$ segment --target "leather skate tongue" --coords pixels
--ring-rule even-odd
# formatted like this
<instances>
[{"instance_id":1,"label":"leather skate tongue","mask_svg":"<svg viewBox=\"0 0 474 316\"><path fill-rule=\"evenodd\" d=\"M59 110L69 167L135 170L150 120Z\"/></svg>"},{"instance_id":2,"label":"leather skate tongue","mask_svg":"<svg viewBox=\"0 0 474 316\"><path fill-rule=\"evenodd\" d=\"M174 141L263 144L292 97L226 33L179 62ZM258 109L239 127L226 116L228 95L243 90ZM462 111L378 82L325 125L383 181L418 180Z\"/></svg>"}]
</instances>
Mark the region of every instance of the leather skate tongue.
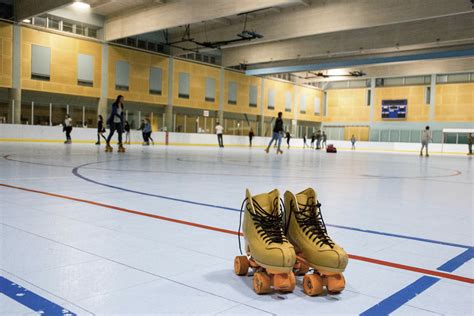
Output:
<instances>
[{"instance_id":1,"label":"leather skate tongue","mask_svg":"<svg viewBox=\"0 0 474 316\"><path fill-rule=\"evenodd\" d=\"M296 195L297 202L298 204L298 208L300 211L304 211L308 212L310 209L309 205L310 206L312 204L314 205L316 203L315 198L313 195L314 194L309 194L305 192Z\"/></svg>"},{"instance_id":2,"label":"leather skate tongue","mask_svg":"<svg viewBox=\"0 0 474 316\"><path fill-rule=\"evenodd\" d=\"M304 205L308 204L308 200L309 196L305 194L297 194L296 197L298 204L300 204Z\"/></svg>"},{"instance_id":3,"label":"leather skate tongue","mask_svg":"<svg viewBox=\"0 0 474 316\"><path fill-rule=\"evenodd\" d=\"M267 194L263 194L255 196L254 197L254 206L257 210L256 202L261 208L262 209L258 208L258 209L268 214L275 214L276 212L277 211L273 209L273 200L271 196Z\"/></svg>"}]
</instances>

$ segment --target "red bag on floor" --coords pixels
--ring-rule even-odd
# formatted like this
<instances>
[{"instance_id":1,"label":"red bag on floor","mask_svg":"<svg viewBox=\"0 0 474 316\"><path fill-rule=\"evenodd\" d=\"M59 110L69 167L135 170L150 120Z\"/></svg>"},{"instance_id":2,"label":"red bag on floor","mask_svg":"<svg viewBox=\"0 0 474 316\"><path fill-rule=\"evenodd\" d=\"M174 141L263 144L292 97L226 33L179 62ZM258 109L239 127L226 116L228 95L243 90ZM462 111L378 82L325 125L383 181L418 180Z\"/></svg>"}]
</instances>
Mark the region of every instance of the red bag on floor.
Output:
<instances>
[{"instance_id":1,"label":"red bag on floor","mask_svg":"<svg viewBox=\"0 0 474 316\"><path fill-rule=\"evenodd\" d=\"M326 149L327 153L337 153L337 149L335 148L333 144L329 144Z\"/></svg>"}]
</instances>

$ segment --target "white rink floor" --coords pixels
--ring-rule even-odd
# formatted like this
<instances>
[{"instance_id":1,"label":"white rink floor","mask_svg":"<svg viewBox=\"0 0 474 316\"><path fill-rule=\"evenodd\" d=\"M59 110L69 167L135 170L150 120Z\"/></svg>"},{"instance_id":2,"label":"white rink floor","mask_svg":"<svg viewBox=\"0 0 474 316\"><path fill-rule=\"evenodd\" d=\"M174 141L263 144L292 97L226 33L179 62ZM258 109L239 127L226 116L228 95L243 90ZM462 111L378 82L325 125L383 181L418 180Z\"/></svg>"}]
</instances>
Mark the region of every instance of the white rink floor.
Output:
<instances>
[{"instance_id":1,"label":"white rink floor","mask_svg":"<svg viewBox=\"0 0 474 316\"><path fill-rule=\"evenodd\" d=\"M132 145L125 154L107 154L95 145L25 144L0 143L0 234L0 315L28 315L41 310L45 315L78 314L187 314L224 315L277 314L281 315L352 314L380 315L392 312L396 315L473 314L474 299L473 220L473 159L466 156L434 156L421 158L413 154L382 154L345 151L335 154L298 149L286 150L283 156L266 155L261 148L142 147ZM347 288L342 294L307 298L302 291L301 277L294 293L259 296L253 292L251 277L236 277L233 272L233 259L239 252L235 232L238 228L239 210L247 186L255 194L277 189L299 192L310 185L317 190L330 235L352 255L345 273Z\"/></svg>"}]
</instances>

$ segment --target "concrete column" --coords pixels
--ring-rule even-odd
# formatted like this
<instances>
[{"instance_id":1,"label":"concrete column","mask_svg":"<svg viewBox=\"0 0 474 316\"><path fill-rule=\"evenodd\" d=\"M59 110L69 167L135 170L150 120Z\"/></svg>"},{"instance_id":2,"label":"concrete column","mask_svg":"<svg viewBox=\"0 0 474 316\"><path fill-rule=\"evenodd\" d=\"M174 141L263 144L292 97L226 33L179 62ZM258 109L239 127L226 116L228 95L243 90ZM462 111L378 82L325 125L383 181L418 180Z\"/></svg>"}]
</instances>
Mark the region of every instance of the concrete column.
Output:
<instances>
[{"instance_id":1,"label":"concrete column","mask_svg":"<svg viewBox=\"0 0 474 316\"><path fill-rule=\"evenodd\" d=\"M103 43L102 46L102 53L101 76L101 93L98 104L98 108L97 113L103 116L104 120L107 120L107 114L108 92L108 73L109 51L109 47L107 43Z\"/></svg>"},{"instance_id":2,"label":"concrete column","mask_svg":"<svg viewBox=\"0 0 474 316\"><path fill-rule=\"evenodd\" d=\"M375 100L376 82L376 78L371 78L370 85L371 94L370 99L370 128L372 128L374 122L374 118Z\"/></svg>"},{"instance_id":3,"label":"concrete column","mask_svg":"<svg viewBox=\"0 0 474 316\"><path fill-rule=\"evenodd\" d=\"M218 119L219 121L223 126L224 122L224 102L225 94L224 96L225 84L225 69L222 67L221 66L220 73L220 92L219 96L218 115Z\"/></svg>"},{"instance_id":4,"label":"concrete column","mask_svg":"<svg viewBox=\"0 0 474 316\"><path fill-rule=\"evenodd\" d=\"M13 55L12 62L12 87L9 91L9 115L10 123L21 124L21 29L19 25L15 24L13 26L13 47L12 51Z\"/></svg>"},{"instance_id":5,"label":"concrete column","mask_svg":"<svg viewBox=\"0 0 474 316\"><path fill-rule=\"evenodd\" d=\"M435 113L436 93L436 79L437 75L436 74L432 74L431 76L430 89L430 102L429 107L430 105L429 112L429 120L430 122L434 121Z\"/></svg>"},{"instance_id":6,"label":"concrete column","mask_svg":"<svg viewBox=\"0 0 474 316\"><path fill-rule=\"evenodd\" d=\"M168 61L168 97L167 104L165 110L165 126L167 131L170 132L174 132L173 106L173 85L174 77L173 62L173 58L169 56Z\"/></svg>"},{"instance_id":7,"label":"concrete column","mask_svg":"<svg viewBox=\"0 0 474 316\"><path fill-rule=\"evenodd\" d=\"M297 119L298 113L300 109L297 105L298 103L298 98L299 86L294 85L293 104L293 119L294 119L296 123L294 126L292 121L292 127L291 132L293 135L293 137L299 137L302 135L298 135L298 123Z\"/></svg>"},{"instance_id":8,"label":"concrete column","mask_svg":"<svg viewBox=\"0 0 474 316\"><path fill-rule=\"evenodd\" d=\"M265 136L264 134L265 128L264 123L264 103L265 85L265 79L263 78L261 78L261 84L260 103L260 128L259 135L261 136Z\"/></svg>"}]
</instances>

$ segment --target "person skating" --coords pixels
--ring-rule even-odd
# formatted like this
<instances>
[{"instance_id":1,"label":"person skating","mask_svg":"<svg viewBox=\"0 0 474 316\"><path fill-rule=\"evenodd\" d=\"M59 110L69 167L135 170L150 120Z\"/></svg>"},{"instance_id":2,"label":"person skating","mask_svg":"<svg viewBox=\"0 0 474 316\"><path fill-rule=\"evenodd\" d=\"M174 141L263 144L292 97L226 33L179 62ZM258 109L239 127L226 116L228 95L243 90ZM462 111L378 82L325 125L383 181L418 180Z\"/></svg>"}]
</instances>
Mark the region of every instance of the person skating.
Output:
<instances>
[{"instance_id":1,"label":"person skating","mask_svg":"<svg viewBox=\"0 0 474 316\"><path fill-rule=\"evenodd\" d=\"M72 142L71 136L72 128L72 120L69 114L66 114L64 122L64 125L63 130L66 134L66 141L63 143L67 144L71 144Z\"/></svg>"},{"instance_id":2,"label":"person skating","mask_svg":"<svg viewBox=\"0 0 474 316\"><path fill-rule=\"evenodd\" d=\"M420 156L423 156L423 149L425 148L426 157L429 157L428 148L428 144L429 142L432 138L429 125L428 127L427 125L424 130L422 132L421 138L421 142L422 146L420 152Z\"/></svg>"},{"instance_id":3,"label":"person skating","mask_svg":"<svg viewBox=\"0 0 474 316\"><path fill-rule=\"evenodd\" d=\"M283 152L280 148L282 139L283 127L282 112L279 112L273 129L273 133L272 138L269 143L265 151L267 154L274 140L277 142L277 153L283 154Z\"/></svg>"},{"instance_id":4,"label":"person skating","mask_svg":"<svg viewBox=\"0 0 474 316\"><path fill-rule=\"evenodd\" d=\"M325 132L323 130L322 135L322 148L326 148L327 136Z\"/></svg>"},{"instance_id":5,"label":"person skating","mask_svg":"<svg viewBox=\"0 0 474 316\"><path fill-rule=\"evenodd\" d=\"M469 133L468 136L468 155L472 155L472 148L473 140L472 133Z\"/></svg>"},{"instance_id":6,"label":"person skating","mask_svg":"<svg viewBox=\"0 0 474 316\"><path fill-rule=\"evenodd\" d=\"M110 141L116 130L118 135L119 152L125 152L122 142L122 137L124 122L124 104L123 106L124 96L120 95L116 97L116 101L112 105L112 110L108 119L107 122L110 128L109 134L107 138L107 144L106 151L112 151L112 147L110 145Z\"/></svg>"},{"instance_id":7,"label":"person skating","mask_svg":"<svg viewBox=\"0 0 474 316\"><path fill-rule=\"evenodd\" d=\"M150 121L147 119L146 119L144 124L143 133L143 137L145 140L144 146L145 145L149 145L149 142L151 139L152 145L154 145L154 141L151 136L152 132L152 129Z\"/></svg>"},{"instance_id":8,"label":"person skating","mask_svg":"<svg viewBox=\"0 0 474 316\"><path fill-rule=\"evenodd\" d=\"M254 136L254 132L252 128L250 128L249 133L249 147L252 147L252 141Z\"/></svg>"},{"instance_id":9,"label":"person skating","mask_svg":"<svg viewBox=\"0 0 474 316\"><path fill-rule=\"evenodd\" d=\"M316 135L316 150L317 150L321 149L320 144L321 146L321 139L322 137L321 132L319 129Z\"/></svg>"},{"instance_id":10,"label":"person skating","mask_svg":"<svg viewBox=\"0 0 474 316\"><path fill-rule=\"evenodd\" d=\"M100 138L102 137L105 141L107 140L105 136L104 137L105 129L102 115L100 115L98 116L97 131L97 140L96 145L100 145Z\"/></svg>"},{"instance_id":11,"label":"person skating","mask_svg":"<svg viewBox=\"0 0 474 316\"><path fill-rule=\"evenodd\" d=\"M304 134L303 137L303 149L309 146L307 144L306 134Z\"/></svg>"},{"instance_id":12,"label":"person skating","mask_svg":"<svg viewBox=\"0 0 474 316\"><path fill-rule=\"evenodd\" d=\"M124 129L125 133L125 144L129 144L131 143L130 140L130 125L128 121L125 121Z\"/></svg>"},{"instance_id":13,"label":"person skating","mask_svg":"<svg viewBox=\"0 0 474 316\"><path fill-rule=\"evenodd\" d=\"M290 144L291 134L290 135L289 131L286 132L287 147L288 149L290 148Z\"/></svg>"},{"instance_id":14,"label":"person skating","mask_svg":"<svg viewBox=\"0 0 474 316\"><path fill-rule=\"evenodd\" d=\"M310 148L313 149L314 149L314 145L316 137L316 134L315 136L314 131L311 138L311 144Z\"/></svg>"},{"instance_id":15,"label":"person skating","mask_svg":"<svg viewBox=\"0 0 474 316\"><path fill-rule=\"evenodd\" d=\"M223 134L224 128L219 124L221 123L217 122L215 128L216 133L218 140L219 147L222 148L224 147L223 142Z\"/></svg>"},{"instance_id":16,"label":"person skating","mask_svg":"<svg viewBox=\"0 0 474 316\"><path fill-rule=\"evenodd\" d=\"M355 146L356 140L355 135L353 134L350 140L351 140L352 147L350 148L353 150L355 150Z\"/></svg>"}]
</instances>

